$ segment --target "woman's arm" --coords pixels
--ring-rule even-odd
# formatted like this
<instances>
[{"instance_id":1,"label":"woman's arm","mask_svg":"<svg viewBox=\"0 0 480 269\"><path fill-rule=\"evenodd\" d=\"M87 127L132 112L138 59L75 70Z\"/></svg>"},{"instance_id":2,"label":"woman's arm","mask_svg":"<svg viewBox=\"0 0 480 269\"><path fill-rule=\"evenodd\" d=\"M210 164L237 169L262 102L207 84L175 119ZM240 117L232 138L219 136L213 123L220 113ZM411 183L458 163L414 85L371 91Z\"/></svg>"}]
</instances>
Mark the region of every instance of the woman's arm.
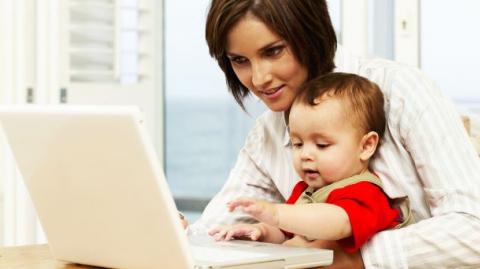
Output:
<instances>
[{"instance_id":1,"label":"woman's arm","mask_svg":"<svg viewBox=\"0 0 480 269\"><path fill-rule=\"evenodd\" d=\"M260 199L279 202L283 199L277 190L272 181L268 179L265 175L261 173L248 157L244 151L240 153L235 167L231 172L227 181L219 193L217 193L204 210L200 219L189 227L192 231L198 233L203 233L215 227L225 225L232 225L238 223L253 223L257 221L250 216L240 212L229 213L227 209L227 203L236 197L244 196L257 197Z\"/></svg>"},{"instance_id":2,"label":"woman's arm","mask_svg":"<svg viewBox=\"0 0 480 269\"><path fill-rule=\"evenodd\" d=\"M409 199L418 205L424 200L432 217L420 221L403 229L386 231L377 234L362 250L363 261L366 268L480 268L480 180L480 166L479 159L470 142L453 105L441 95L438 89L418 72L412 70L395 74L394 83L390 99L389 131L382 156L393 175L402 176L393 180L412 180L420 190ZM403 158L412 163L415 170L409 171L407 166L397 167ZM402 101L398 102L393 99L397 95L404 95ZM388 162L388 158L395 160ZM403 168L403 173L399 172Z\"/></svg>"},{"instance_id":3,"label":"woman's arm","mask_svg":"<svg viewBox=\"0 0 480 269\"><path fill-rule=\"evenodd\" d=\"M265 128L262 120L257 120L257 123L249 133L244 146L239 153L236 163L229 175L228 179L220 191L212 199L204 210L200 219L188 228L194 233L205 233L209 230L224 225L232 225L238 223L255 223L257 221L248 215L240 212L229 213L227 209L227 203L237 197L247 196L274 202L283 202L284 198L282 197L274 183L267 173L260 168L261 166L258 162L259 156L263 156L267 150L264 149L264 130Z\"/></svg>"}]
</instances>

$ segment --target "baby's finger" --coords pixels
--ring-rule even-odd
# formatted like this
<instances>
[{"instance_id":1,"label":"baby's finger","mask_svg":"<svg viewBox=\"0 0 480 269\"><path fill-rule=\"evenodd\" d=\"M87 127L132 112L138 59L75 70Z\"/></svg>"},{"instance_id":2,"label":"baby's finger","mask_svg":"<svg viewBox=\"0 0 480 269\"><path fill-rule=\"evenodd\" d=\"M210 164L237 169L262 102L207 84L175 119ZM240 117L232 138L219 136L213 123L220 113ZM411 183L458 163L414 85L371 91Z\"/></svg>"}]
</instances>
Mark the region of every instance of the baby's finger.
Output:
<instances>
[{"instance_id":1,"label":"baby's finger","mask_svg":"<svg viewBox=\"0 0 480 269\"><path fill-rule=\"evenodd\" d=\"M248 206L254 203L254 200L250 198L241 197L243 198L238 198L231 201L227 204L229 211L233 211L236 207L243 206Z\"/></svg>"},{"instance_id":2,"label":"baby's finger","mask_svg":"<svg viewBox=\"0 0 480 269\"><path fill-rule=\"evenodd\" d=\"M250 234L250 239L253 241L257 241L260 237L261 233L260 230L256 229L253 229Z\"/></svg>"},{"instance_id":3,"label":"baby's finger","mask_svg":"<svg viewBox=\"0 0 480 269\"><path fill-rule=\"evenodd\" d=\"M226 230L223 230L219 231L216 235L215 233L214 238L216 241L220 241L224 240L225 236L227 232Z\"/></svg>"},{"instance_id":4,"label":"baby's finger","mask_svg":"<svg viewBox=\"0 0 480 269\"><path fill-rule=\"evenodd\" d=\"M208 235L212 236L218 233L222 228L221 227L218 227L214 228L208 231Z\"/></svg>"},{"instance_id":5,"label":"baby's finger","mask_svg":"<svg viewBox=\"0 0 480 269\"><path fill-rule=\"evenodd\" d=\"M239 238L246 237L250 238L249 234L251 229L248 227L237 227L237 228L230 231L229 232L226 237L227 239L230 235L230 238L225 240L229 240L235 238Z\"/></svg>"},{"instance_id":6,"label":"baby's finger","mask_svg":"<svg viewBox=\"0 0 480 269\"><path fill-rule=\"evenodd\" d=\"M255 241L259 239L261 232L257 229L250 227L241 227L236 229L235 229L228 232L225 238L227 238L224 240L230 240L235 238L240 239L246 239Z\"/></svg>"},{"instance_id":7,"label":"baby's finger","mask_svg":"<svg viewBox=\"0 0 480 269\"><path fill-rule=\"evenodd\" d=\"M258 214L258 213L262 212L262 206L259 204L253 204L252 202L252 204L248 206L242 207L242 211L247 214L254 215Z\"/></svg>"},{"instance_id":8,"label":"baby's finger","mask_svg":"<svg viewBox=\"0 0 480 269\"><path fill-rule=\"evenodd\" d=\"M241 236L242 234L240 230L238 229L233 229L229 231L228 231L226 235L225 234L225 239L226 241L231 240L238 236Z\"/></svg>"}]
</instances>

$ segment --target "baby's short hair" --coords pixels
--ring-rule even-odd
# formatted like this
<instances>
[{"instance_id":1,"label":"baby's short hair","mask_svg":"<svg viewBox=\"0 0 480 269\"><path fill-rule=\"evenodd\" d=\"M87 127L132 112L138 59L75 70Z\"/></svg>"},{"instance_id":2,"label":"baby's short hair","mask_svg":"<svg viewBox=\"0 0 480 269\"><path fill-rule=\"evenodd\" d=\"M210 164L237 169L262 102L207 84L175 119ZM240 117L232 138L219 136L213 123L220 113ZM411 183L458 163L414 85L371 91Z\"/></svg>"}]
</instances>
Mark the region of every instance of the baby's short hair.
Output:
<instances>
[{"instance_id":1,"label":"baby's short hair","mask_svg":"<svg viewBox=\"0 0 480 269\"><path fill-rule=\"evenodd\" d=\"M367 133L374 130L382 139L385 129L386 121L384 109L384 99L381 91L377 84L366 78L354 74L335 72L317 77L303 84L299 90L299 93L293 104L299 103L314 106L320 103L322 98L339 98L348 104L345 108L345 112L351 115L352 124L362 132Z\"/></svg>"}]
</instances>

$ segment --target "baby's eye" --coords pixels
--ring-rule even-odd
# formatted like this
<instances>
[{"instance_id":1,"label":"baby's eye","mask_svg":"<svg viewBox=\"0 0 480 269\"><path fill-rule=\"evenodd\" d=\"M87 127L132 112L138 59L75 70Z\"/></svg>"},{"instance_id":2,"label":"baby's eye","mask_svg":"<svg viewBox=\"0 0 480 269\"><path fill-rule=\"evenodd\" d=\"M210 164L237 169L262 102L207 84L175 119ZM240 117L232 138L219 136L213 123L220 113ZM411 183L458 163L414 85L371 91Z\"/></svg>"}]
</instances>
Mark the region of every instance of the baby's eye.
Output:
<instances>
[{"instance_id":1,"label":"baby's eye","mask_svg":"<svg viewBox=\"0 0 480 269\"><path fill-rule=\"evenodd\" d=\"M296 149L301 148L303 145L303 143L297 142L293 143L292 141L292 147Z\"/></svg>"},{"instance_id":2,"label":"baby's eye","mask_svg":"<svg viewBox=\"0 0 480 269\"><path fill-rule=\"evenodd\" d=\"M316 144L317 147L321 149L324 149L328 147L329 146L331 146L329 144L325 144L319 143L321 144Z\"/></svg>"}]
</instances>

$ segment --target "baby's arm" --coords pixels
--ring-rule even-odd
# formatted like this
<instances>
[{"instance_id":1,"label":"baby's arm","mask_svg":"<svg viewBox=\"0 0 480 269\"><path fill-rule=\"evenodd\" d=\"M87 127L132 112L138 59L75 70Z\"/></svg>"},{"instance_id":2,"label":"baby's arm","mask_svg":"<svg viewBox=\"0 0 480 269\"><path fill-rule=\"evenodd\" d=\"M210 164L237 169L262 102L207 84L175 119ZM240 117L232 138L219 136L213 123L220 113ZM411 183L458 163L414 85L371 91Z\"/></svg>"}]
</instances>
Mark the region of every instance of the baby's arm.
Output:
<instances>
[{"instance_id":1,"label":"baby's arm","mask_svg":"<svg viewBox=\"0 0 480 269\"><path fill-rule=\"evenodd\" d=\"M300 235L316 239L327 240L338 240L352 236L352 229L349 217L344 209L336 205L324 203L314 203L310 204L291 205L285 204L276 204L278 219L278 228Z\"/></svg>"},{"instance_id":2,"label":"baby's arm","mask_svg":"<svg viewBox=\"0 0 480 269\"><path fill-rule=\"evenodd\" d=\"M269 225L297 234L317 239L328 240L337 240L348 237L352 235L352 230L348 215L343 208L332 204L320 203L296 205L280 204L275 204L265 201L248 198L238 198L229 203L228 207L231 212L238 207L244 212Z\"/></svg>"},{"instance_id":3,"label":"baby's arm","mask_svg":"<svg viewBox=\"0 0 480 269\"><path fill-rule=\"evenodd\" d=\"M283 233L279 228L263 223L258 223L256 224L239 224L231 226L221 227L215 228L209 231L209 235L213 236L217 240L245 239L248 239L254 241L259 241L273 243L282 243L287 239Z\"/></svg>"}]
</instances>

